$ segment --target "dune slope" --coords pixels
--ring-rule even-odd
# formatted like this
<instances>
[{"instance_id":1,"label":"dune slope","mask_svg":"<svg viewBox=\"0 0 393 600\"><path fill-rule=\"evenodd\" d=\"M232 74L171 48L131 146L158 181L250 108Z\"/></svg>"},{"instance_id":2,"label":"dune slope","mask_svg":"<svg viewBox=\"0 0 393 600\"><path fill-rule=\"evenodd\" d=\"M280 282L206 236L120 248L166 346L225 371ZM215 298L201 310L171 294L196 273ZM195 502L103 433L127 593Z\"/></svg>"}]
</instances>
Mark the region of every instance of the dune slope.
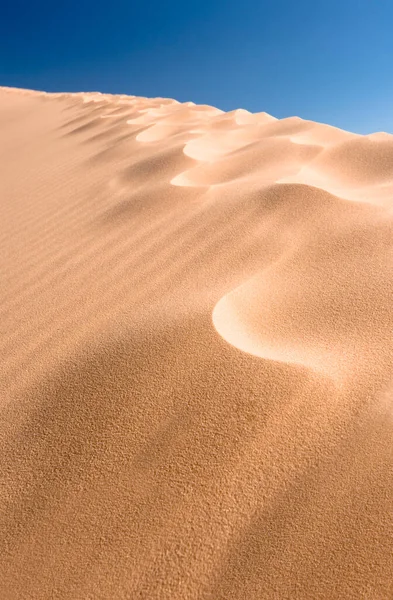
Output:
<instances>
[{"instance_id":1,"label":"dune slope","mask_svg":"<svg viewBox=\"0 0 393 600\"><path fill-rule=\"evenodd\" d=\"M279 120L265 113L231 112L166 99L84 93L59 95L0 87L0 274L0 353L0 597L6 600L102 599L185 600L387 600L393 597L393 135L361 136L299 118Z\"/></svg>"}]
</instances>

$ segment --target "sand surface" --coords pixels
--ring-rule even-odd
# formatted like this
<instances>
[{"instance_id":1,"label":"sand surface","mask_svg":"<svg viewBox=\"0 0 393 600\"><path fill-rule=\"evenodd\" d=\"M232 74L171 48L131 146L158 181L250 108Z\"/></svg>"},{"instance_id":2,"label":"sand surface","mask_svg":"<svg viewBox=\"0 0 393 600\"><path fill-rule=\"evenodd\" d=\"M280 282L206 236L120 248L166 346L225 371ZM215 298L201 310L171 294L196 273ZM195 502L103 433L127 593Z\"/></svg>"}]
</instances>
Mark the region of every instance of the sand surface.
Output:
<instances>
[{"instance_id":1,"label":"sand surface","mask_svg":"<svg viewBox=\"0 0 393 600\"><path fill-rule=\"evenodd\" d=\"M0 88L0 309L1 313L0 496L0 598L4 600L391 600L393 589L393 136L380 133L365 137L297 118L278 120L266 113L230 112L171 100L97 94L52 94Z\"/></svg>"}]
</instances>

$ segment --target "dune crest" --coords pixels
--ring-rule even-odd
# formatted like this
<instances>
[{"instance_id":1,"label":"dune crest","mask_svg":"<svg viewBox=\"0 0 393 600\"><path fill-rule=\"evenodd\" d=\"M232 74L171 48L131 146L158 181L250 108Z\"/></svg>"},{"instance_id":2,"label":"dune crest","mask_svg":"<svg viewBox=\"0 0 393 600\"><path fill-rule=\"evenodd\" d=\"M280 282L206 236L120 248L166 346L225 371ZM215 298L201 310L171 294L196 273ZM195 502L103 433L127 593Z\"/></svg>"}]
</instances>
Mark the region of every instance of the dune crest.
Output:
<instances>
[{"instance_id":1,"label":"dune crest","mask_svg":"<svg viewBox=\"0 0 393 600\"><path fill-rule=\"evenodd\" d=\"M296 117L283 119L239 109L227 113L217 108L169 99L92 93L49 93L0 87L0 276L0 354L0 597L5 599L200 600L345 600L386 600L393 596L393 403L393 167L393 136L383 133L362 136Z\"/></svg>"}]
</instances>

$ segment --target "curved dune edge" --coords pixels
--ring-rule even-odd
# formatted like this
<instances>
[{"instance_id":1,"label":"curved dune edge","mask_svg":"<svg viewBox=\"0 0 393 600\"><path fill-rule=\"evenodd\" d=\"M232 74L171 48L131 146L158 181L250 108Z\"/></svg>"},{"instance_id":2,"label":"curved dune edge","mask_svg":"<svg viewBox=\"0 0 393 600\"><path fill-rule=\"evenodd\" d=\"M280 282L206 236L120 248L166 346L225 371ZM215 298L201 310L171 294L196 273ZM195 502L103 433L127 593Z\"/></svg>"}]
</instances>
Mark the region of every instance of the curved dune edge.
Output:
<instances>
[{"instance_id":1,"label":"curved dune edge","mask_svg":"<svg viewBox=\"0 0 393 600\"><path fill-rule=\"evenodd\" d=\"M229 343L240 350L263 359L299 366L330 380L341 391L352 384L354 378L369 377L379 363L383 364L391 354L392 342L389 335L393 322L390 307L393 278L391 241L393 226L389 211L373 204L351 203L318 187L301 184L280 184L265 186L259 193L260 203L274 201L280 208L281 216L287 215L290 234L277 259L265 269L256 272L239 286L225 294L216 304L212 313L212 321L217 332ZM359 208L366 219L358 222Z\"/></svg>"},{"instance_id":2,"label":"curved dune edge","mask_svg":"<svg viewBox=\"0 0 393 600\"><path fill-rule=\"evenodd\" d=\"M290 344L280 343L280 340L269 339L269 335L258 335L258 327L247 329L242 316L242 311L232 299L239 290L234 290L219 300L213 310L212 317L213 325L220 336L230 344L241 351L268 361L280 362L289 366L300 367L328 378L338 386L340 382L340 372L331 365L326 357L319 355L318 351L308 350L301 346L297 347Z\"/></svg>"}]
</instances>

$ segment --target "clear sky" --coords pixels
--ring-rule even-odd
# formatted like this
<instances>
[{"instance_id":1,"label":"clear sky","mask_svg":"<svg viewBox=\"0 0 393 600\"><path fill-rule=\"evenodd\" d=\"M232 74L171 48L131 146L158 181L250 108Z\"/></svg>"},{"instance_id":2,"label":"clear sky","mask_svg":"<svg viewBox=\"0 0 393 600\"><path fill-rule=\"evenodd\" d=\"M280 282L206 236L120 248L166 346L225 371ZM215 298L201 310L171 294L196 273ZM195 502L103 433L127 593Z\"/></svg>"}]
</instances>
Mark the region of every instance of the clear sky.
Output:
<instances>
[{"instance_id":1,"label":"clear sky","mask_svg":"<svg viewBox=\"0 0 393 600\"><path fill-rule=\"evenodd\" d=\"M361 133L384 130L393 133L393 0L226 0L118 0L38 1L15 0L4 3L0 20L0 84L52 91L97 91L138 95L171 97L181 101L211 104L225 110L243 107L254 112L265 111L279 118L295 115L328 123Z\"/></svg>"}]
</instances>

